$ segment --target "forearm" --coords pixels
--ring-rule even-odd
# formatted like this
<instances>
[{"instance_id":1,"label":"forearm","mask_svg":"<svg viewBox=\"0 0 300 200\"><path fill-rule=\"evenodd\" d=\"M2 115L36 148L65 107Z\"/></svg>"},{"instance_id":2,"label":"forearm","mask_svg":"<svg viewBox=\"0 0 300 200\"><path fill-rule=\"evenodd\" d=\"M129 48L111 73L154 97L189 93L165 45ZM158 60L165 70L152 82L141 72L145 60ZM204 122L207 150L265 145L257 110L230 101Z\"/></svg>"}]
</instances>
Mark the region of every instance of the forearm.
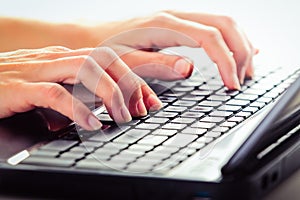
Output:
<instances>
[{"instance_id":1,"label":"forearm","mask_svg":"<svg viewBox=\"0 0 300 200\"><path fill-rule=\"evenodd\" d=\"M84 47L92 47L97 45L96 43L99 38L94 38L95 34L91 32L92 27L79 24L64 23L53 23L33 20L13 18L0 18L0 52L10 51L18 49L27 48L42 48L42 47L55 45L64 46L72 49Z\"/></svg>"}]
</instances>

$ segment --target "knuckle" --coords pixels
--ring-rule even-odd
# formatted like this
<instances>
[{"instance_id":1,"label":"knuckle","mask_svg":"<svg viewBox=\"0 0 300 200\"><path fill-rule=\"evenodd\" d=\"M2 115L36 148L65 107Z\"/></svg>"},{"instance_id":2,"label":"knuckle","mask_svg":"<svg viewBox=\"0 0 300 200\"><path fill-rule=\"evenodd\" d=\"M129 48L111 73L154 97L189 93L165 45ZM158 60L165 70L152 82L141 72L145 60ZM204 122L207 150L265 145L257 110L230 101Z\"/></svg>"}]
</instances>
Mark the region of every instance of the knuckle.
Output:
<instances>
[{"instance_id":1,"label":"knuckle","mask_svg":"<svg viewBox=\"0 0 300 200\"><path fill-rule=\"evenodd\" d=\"M84 63L88 63L89 64L94 62L94 59L89 55L81 55L77 57L78 61L82 64Z\"/></svg>"},{"instance_id":2,"label":"knuckle","mask_svg":"<svg viewBox=\"0 0 300 200\"><path fill-rule=\"evenodd\" d=\"M221 40L223 39L221 38L223 38L221 33L218 29L213 27L209 27L206 31L206 38L210 41L217 42Z\"/></svg>"},{"instance_id":3,"label":"knuckle","mask_svg":"<svg viewBox=\"0 0 300 200\"><path fill-rule=\"evenodd\" d=\"M112 82L109 87L110 92L111 90L112 96L119 96L121 93L119 86L116 84L118 83Z\"/></svg>"},{"instance_id":4,"label":"knuckle","mask_svg":"<svg viewBox=\"0 0 300 200\"><path fill-rule=\"evenodd\" d=\"M144 26L147 27L155 26L159 26L166 23L166 22L170 20L170 13L169 15L168 11L162 11L155 13L156 14L149 16L151 17L146 18L146 20L144 22Z\"/></svg>"},{"instance_id":5,"label":"knuckle","mask_svg":"<svg viewBox=\"0 0 300 200\"><path fill-rule=\"evenodd\" d=\"M77 56L74 61L75 63L76 61L76 64L72 66L76 67L74 68L78 70L82 68L82 67L86 68L90 68L89 69L93 67L95 65L95 61L94 61L93 57L92 57L88 55L79 55L81 56Z\"/></svg>"},{"instance_id":6,"label":"knuckle","mask_svg":"<svg viewBox=\"0 0 300 200\"><path fill-rule=\"evenodd\" d=\"M103 47L99 47L95 48L94 52L97 56L95 57L99 57L99 61L102 62L100 63L106 66L110 64L115 61L118 57L118 56L112 48L105 46Z\"/></svg>"},{"instance_id":7,"label":"knuckle","mask_svg":"<svg viewBox=\"0 0 300 200\"><path fill-rule=\"evenodd\" d=\"M42 93L47 99L52 100L59 100L63 98L64 96L64 91L63 87L58 84L52 83L54 84L49 84L46 86L42 87Z\"/></svg>"},{"instance_id":8,"label":"knuckle","mask_svg":"<svg viewBox=\"0 0 300 200\"><path fill-rule=\"evenodd\" d=\"M219 19L221 20L219 20L222 26L227 27L232 27L236 26L236 22L235 21L232 17L228 16L219 16Z\"/></svg>"}]
</instances>

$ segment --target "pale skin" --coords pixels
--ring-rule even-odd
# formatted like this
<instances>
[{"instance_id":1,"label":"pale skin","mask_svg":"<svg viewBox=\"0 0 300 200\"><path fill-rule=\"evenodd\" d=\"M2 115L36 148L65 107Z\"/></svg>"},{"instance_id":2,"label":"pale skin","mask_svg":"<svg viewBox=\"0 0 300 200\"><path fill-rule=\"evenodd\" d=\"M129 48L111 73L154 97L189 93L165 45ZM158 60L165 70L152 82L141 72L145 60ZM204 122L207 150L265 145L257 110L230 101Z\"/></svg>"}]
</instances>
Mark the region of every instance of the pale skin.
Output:
<instances>
[{"instance_id":1,"label":"pale skin","mask_svg":"<svg viewBox=\"0 0 300 200\"><path fill-rule=\"evenodd\" d=\"M165 11L149 16L88 26L80 24L60 24L23 19L7 18L0 18L0 52L0 92L1 96L0 113L0 118L8 117L20 112L24 112L37 107L52 108L73 120L87 130L95 130L100 128L101 124L89 109L82 102L75 98L62 87L60 83L74 84L81 83L88 89L102 98L107 109L116 122L121 123L130 121L132 116L144 116L148 110L158 110L161 106L161 102L147 84L139 77L151 77L169 80L176 80L189 77L193 69L192 63L176 55L167 55L154 50L175 46L188 46L196 48L201 47L216 64L225 85L230 89L239 89L245 78L253 76L253 56L259 52L253 47L241 29L230 17L203 13L189 13L174 11Z\"/></svg>"}]
</instances>

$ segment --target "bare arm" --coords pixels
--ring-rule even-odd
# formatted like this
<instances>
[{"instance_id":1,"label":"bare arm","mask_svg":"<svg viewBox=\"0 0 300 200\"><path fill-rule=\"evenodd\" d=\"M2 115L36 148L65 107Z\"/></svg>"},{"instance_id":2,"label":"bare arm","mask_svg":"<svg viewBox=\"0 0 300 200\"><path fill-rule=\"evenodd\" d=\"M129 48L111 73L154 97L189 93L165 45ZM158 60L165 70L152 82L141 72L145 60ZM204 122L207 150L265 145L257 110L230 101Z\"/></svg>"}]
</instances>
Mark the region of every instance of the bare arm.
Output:
<instances>
[{"instance_id":1,"label":"bare arm","mask_svg":"<svg viewBox=\"0 0 300 200\"><path fill-rule=\"evenodd\" d=\"M79 24L71 23L53 23L42 21L28 19L14 18L0 17L0 52L4 52L11 51L19 49L36 48L42 48L48 46L64 46L73 49L84 47L93 47L97 45L94 40L90 31L90 27Z\"/></svg>"}]
</instances>

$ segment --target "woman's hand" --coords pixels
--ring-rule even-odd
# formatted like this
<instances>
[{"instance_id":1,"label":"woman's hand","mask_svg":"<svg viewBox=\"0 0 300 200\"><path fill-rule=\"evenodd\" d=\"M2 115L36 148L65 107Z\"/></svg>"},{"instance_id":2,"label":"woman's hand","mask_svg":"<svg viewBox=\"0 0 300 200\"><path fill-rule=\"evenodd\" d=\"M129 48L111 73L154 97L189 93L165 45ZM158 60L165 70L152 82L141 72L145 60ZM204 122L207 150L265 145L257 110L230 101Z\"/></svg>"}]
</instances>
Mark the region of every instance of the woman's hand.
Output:
<instances>
[{"instance_id":1,"label":"woman's hand","mask_svg":"<svg viewBox=\"0 0 300 200\"><path fill-rule=\"evenodd\" d=\"M173 11L163 11L150 16L142 17L121 21L104 23L93 26L88 26L80 24L70 24L50 23L38 21L6 18L0 18L0 29L5 31L0 32L0 51L9 51L21 48L38 48L56 45L65 46L73 49L108 45L115 50L128 66L140 76L148 76L170 80L187 77L191 74L193 67L191 63L179 56L173 56L160 53L155 51L168 47L177 46L202 47L208 55L217 65L224 83L229 89L240 89L240 83L244 83L244 78L253 76L253 67L252 60L254 55L258 53L258 50L254 48L244 33L232 18L226 16L202 13L193 13ZM153 49L155 52L148 51ZM23 32L20 36L19 32Z\"/></svg>"},{"instance_id":2,"label":"woman's hand","mask_svg":"<svg viewBox=\"0 0 300 200\"><path fill-rule=\"evenodd\" d=\"M148 110L160 108L161 104L154 92L150 89L144 81L132 72L124 62L108 47L90 48L72 50L62 47L48 47L46 48L31 50L21 50L10 52L0 54L0 92L1 96L0 111L0 118L10 116L16 113L28 111L36 107L43 107L53 109L63 114L76 122L84 128L90 130L100 129L101 124L89 109L84 104L69 93L60 83L73 84L81 83L92 92L103 99L103 101L109 113L115 121L121 123L131 121L131 115L136 116L142 116L146 114Z\"/></svg>"},{"instance_id":3,"label":"woman's hand","mask_svg":"<svg viewBox=\"0 0 300 200\"><path fill-rule=\"evenodd\" d=\"M96 27L92 30L96 44L97 38L99 44L108 45L113 48L129 67L133 69L139 76L148 76L165 79L177 79L190 76L192 69L192 65L181 57L168 55L157 52L149 52L149 49L160 50L167 47L178 46L201 47L205 50L208 55L217 65L224 83L229 89L239 89L241 84L244 82L245 77L251 78L253 75L253 69L252 58L258 51L254 48L238 25L229 17L210 14L198 13L188 13L173 11L166 11L157 13L151 16L119 22L103 24ZM106 38L110 39L103 41Z\"/></svg>"}]
</instances>

